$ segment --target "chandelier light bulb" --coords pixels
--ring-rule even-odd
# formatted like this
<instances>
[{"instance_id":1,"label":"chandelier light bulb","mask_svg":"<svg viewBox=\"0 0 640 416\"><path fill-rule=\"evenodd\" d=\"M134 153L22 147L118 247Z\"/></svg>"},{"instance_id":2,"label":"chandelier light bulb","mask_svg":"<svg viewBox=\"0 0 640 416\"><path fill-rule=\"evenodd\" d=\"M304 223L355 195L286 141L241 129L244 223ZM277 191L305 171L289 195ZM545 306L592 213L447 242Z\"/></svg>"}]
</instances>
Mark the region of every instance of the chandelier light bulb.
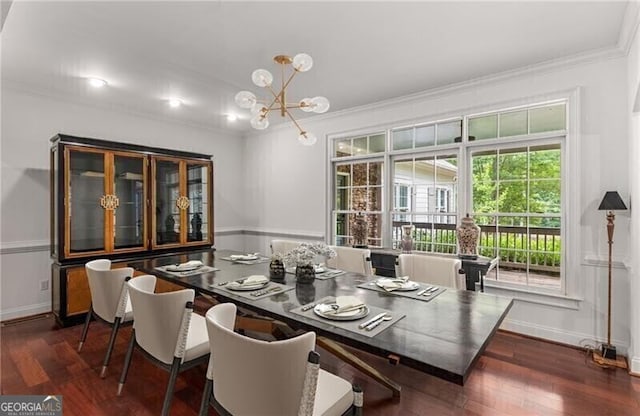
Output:
<instances>
[{"instance_id":1,"label":"chandelier light bulb","mask_svg":"<svg viewBox=\"0 0 640 416\"><path fill-rule=\"evenodd\" d=\"M317 138L314 133L305 132L301 132L299 136L298 137L298 141L302 144L307 146L311 146L315 144L317 142Z\"/></svg>"},{"instance_id":2,"label":"chandelier light bulb","mask_svg":"<svg viewBox=\"0 0 640 416\"><path fill-rule=\"evenodd\" d=\"M97 78L88 78L88 81L91 86L95 88L101 88L107 85L107 81L103 79Z\"/></svg>"},{"instance_id":3,"label":"chandelier light bulb","mask_svg":"<svg viewBox=\"0 0 640 416\"><path fill-rule=\"evenodd\" d=\"M305 112L310 112L314 111L312 100L309 98L304 98L300 101L299 106L300 104L300 109Z\"/></svg>"},{"instance_id":4,"label":"chandelier light bulb","mask_svg":"<svg viewBox=\"0 0 640 416\"><path fill-rule=\"evenodd\" d=\"M273 75L268 71L264 69L258 69L252 72L252 80L255 85L259 87L266 87L271 85L273 81Z\"/></svg>"},{"instance_id":5,"label":"chandelier light bulb","mask_svg":"<svg viewBox=\"0 0 640 416\"><path fill-rule=\"evenodd\" d=\"M259 130L263 130L269 127L269 122L267 118L262 116L258 114L258 115L255 116L251 118L250 123L253 128Z\"/></svg>"},{"instance_id":6,"label":"chandelier light bulb","mask_svg":"<svg viewBox=\"0 0 640 416\"><path fill-rule=\"evenodd\" d=\"M248 91L241 91L235 95L235 101L238 106L242 108L251 108L256 104L257 100L256 96L252 93Z\"/></svg>"},{"instance_id":7,"label":"chandelier light bulb","mask_svg":"<svg viewBox=\"0 0 640 416\"><path fill-rule=\"evenodd\" d=\"M318 96L311 99L312 106L313 110L312 111L316 113L324 113L328 111L330 105L329 100L325 97L321 96Z\"/></svg>"},{"instance_id":8,"label":"chandelier light bulb","mask_svg":"<svg viewBox=\"0 0 640 416\"><path fill-rule=\"evenodd\" d=\"M313 65L313 60L310 55L304 53L300 53L294 56L292 64L294 69L299 72L305 72L311 69Z\"/></svg>"}]
</instances>

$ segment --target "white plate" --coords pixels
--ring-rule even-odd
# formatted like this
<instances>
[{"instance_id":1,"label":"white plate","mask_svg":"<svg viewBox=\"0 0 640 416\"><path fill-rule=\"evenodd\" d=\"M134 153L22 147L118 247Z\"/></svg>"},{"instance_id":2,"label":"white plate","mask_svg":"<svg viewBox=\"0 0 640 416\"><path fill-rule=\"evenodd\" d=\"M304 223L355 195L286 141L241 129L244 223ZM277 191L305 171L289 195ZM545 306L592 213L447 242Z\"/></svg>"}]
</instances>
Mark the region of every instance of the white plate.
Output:
<instances>
[{"instance_id":1,"label":"white plate","mask_svg":"<svg viewBox=\"0 0 640 416\"><path fill-rule=\"evenodd\" d=\"M242 261L257 260L258 258L258 256L254 255L233 255L229 258L233 261Z\"/></svg>"},{"instance_id":2,"label":"white plate","mask_svg":"<svg viewBox=\"0 0 640 416\"><path fill-rule=\"evenodd\" d=\"M180 267L179 265L170 265L165 267L165 270L171 272L183 272L196 270L204 266L200 264L198 265L188 266L184 266Z\"/></svg>"},{"instance_id":3,"label":"white plate","mask_svg":"<svg viewBox=\"0 0 640 416\"><path fill-rule=\"evenodd\" d=\"M388 291L411 291L416 290L421 287L418 283L410 281L408 281L404 283L403 282L402 286L395 288L395 287ZM378 287L384 288L383 284L379 280L375 282Z\"/></svg>"},{"instance_id":4,"label":"white plate","mask_svg":"<svg viewBox=\"0 0 640 416\"><path fill-rule=\"evenodd\" d=\"M269 280L266 281L250 285L235 285L232 283L227 284L226 286L229 290L238 291L250 291L259 289L263 288L269 284Z\"/></svg>"},{"instance_id":5,"label":"white plate","mask_svg":"<svg viewBox=\"0 0 640 416\"><path fill-rule=\"evenodd\" d=\"M356 320L365 317L369 314L369 308L365 305L358 309L353 310L345 312L335 314L331 313L325 313L321 312L322 306L331 305L331 306L335 305L337 308L337 304L333 303L326 304L320 304L315 306L313 310L315 314L321 317L332 320Z\"/></svg>"}]
</instances>

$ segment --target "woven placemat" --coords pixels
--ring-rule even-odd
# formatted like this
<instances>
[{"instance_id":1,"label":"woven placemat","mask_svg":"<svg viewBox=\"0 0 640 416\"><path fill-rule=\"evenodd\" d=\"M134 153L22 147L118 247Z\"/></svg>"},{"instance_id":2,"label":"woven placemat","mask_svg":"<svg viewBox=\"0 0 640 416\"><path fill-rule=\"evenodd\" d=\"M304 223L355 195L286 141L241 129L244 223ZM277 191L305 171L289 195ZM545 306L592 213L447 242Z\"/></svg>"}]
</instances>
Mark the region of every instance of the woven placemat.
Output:
<instances>
[{"instance_id":1,"label":"woven placemat","mask_svg":"<svg viewBox=\"0 0 640 416\"><path fill-rule=\"evenodd\" d=\"M262 288L249 291L242 291L229 289L226 285L214 284L209 286L214 288L222 289L237 296L252 300L256 300L261 299L282 293L292 290L296 287L272 281L268 281L270 282Z\"/></svg>"},{"instance_id":2,"label":"woven placemat","mask_svg":"<svg viewBox=\"0 0 640 416\"><path fill-rule=\"evenodd\" d=\"M420 284L420 287L414 290L408 291L402 291L398 290L388 291L376 285L375 281L371 281L357 285L358 288L366 289L398 296L406 297L427 302L435 298L445 291L447 289L443 287L437 287L437 290L430 292L423 292L428 295L418 295L426 289L431 287L436 288L436 286L418 282L416 282Z\"/></svg>"},{"instance_id":3,"label":"woven placemat","mask_svg":"<svg viewBox=\"0 0 640 416\"><path fill-rule=\"evenodd\" d=\"M259 255L258 259L252 260L235 260L230 257L220 257L220 259L240 264L250 265L262 263L270 262L270 259L266 257L260 256Z\"/></svg>"},{"instance_id":4,"label":"woven placemat","mask_svg":"<svg viewBox=\"0 0 640 416\"><path fill-rule=\"evenodd\" d=\"M346 274L346 272L342 270L336 269L328 269L324 272L315 274L315 279L320 280L326 280L339 276ZM286 273L295 275L295 267L291 267L293 268L287 268L285 269Z\"/></svg>"},{"instance_id":5,"label":"woven placemat","mask_svg":"<svg viewBox=\"0 0 640 416\"><path fill-rule=\"evenodd\" d=\"M203 266L199 268L194 270L181 272L177 271L170 271L165 269L173 265L169 265L165 266L156 267L155 269L163 272L177 277L195 275L210 272L219 271L219 269L214 267L208 266Z\"/></svg>"},{"instance_id":6,"label":"woven placemat","mask_svg":"<svg viewBox=\"0 0 640 416\"><path fill-rule=\"evenodd\" d=\"M368 305L369 313L366 317L351 321L343 321L327 319L318 315L314 312L313 307L318 304L334 302L336 297L327 297L310 304L301 306L290 310L290 312L318 321L325 323L368 337L373 337L387 329L401 319L406 316L403 314L374 306ZM393 319L384 321L372 330L369 331L365 329L359 328L359 325L367 321L380 314L386 312Z\"/></svg>"}]
</instances>

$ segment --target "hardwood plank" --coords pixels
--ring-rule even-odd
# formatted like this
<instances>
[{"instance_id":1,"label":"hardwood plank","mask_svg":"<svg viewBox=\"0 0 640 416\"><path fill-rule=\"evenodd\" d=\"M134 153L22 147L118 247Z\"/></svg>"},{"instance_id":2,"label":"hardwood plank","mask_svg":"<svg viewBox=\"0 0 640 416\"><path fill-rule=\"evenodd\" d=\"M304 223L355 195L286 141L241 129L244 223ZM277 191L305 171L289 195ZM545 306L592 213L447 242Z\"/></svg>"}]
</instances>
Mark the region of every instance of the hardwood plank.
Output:
<instances>
[{"instance_id":1,"label":"hardwood plank","mask_svg":"<svg viewBox=\"0 0 640 416\"><path fill-rule=\"evenodd\" d=\"M632 377L622 370L601 369L585 358L585 351L504 332L498 332L477 364L463 387L401 365L391 365L385 359L346 347L349 351L401 385L403 394L400 399L393 399L390 390L320 348L321 367L360 385L365 391L364 412L367 416L415 416L428 414L449 416L576 415L640 415L640 378ZM1 394L63 394L64 415L158 415L162 406L168 374L150 363L138 353L134 355L128 379L121 397L116 397L117 385L131 328L123 328L118 336L107 378L100 379L99 372L110 331L108 326L93 322L83 352L75 352L81 330L79 326L61 329L54 327L52 317L28 321L2 327L0 332L1 370L0 388ZM171 415L190 416L198 413L206 369L204 365L179 374L171 408ZM204 309L208 305L195 305ZM211 408L208 414L216 415Z\"/></svg>"}]
</instances>

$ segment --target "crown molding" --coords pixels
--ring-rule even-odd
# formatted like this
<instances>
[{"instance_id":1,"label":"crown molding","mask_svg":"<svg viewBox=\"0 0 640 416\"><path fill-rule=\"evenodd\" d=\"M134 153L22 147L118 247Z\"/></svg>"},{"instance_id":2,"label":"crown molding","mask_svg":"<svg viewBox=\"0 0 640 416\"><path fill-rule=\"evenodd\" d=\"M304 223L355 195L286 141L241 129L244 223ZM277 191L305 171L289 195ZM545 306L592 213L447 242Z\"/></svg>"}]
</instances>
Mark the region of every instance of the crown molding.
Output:
<instances>
[{"instance_id":1,"label":"crown molding","mask_svg":"<svg viewBox=\"0 0 640 416\"><path fill-rule=\"evenodd\" d=\"M529 66L522 67L443 86L406 95L324 114L307 117L302 119L309 122L330 120L364 112L368 112L402 104L409 104L425 100L449 95L455 92L488 84L501 82L527 75L555 72L581 65L585 65L602 61L626 57L626 52L617 47L604 48L570 56L546 61ZM280 131L291 127L291 123L284 122L270 127L268 131ZM265 134L265 131L249 130L244 137L259 137Z\"/></svg>"},{"instance_id":2,"label":"crown molding","mask_svg":"<svg viewBox=\"0 0 640 416\"><path fill-rule=\"evenodd\" d=\"M43 98L57 100L72 104L90 107L101 110L133 116L155 121L178 125L213 132L225 136L233 135L239 138L245 138L242 130L225 129L212 126L202 123L195 122L163 117L153 113L120 108L110 104L102 103L92 100L64 94L48 89L46 90L33 88L32 86L12 79L2 79L2 90L12 90L16 92Z\"/></svg>"},{"instance_id":3,"label":"crown molding","mask_svg":"<svg viewBox=\"0 0 640 416\"><path fill-rule=\"evenodd\" d=\"M640 1L636 0L632 0L628 2L625 12L619 36L617 47L626 55L628 55L634 40L637 35L639 24L640 26Z\"/></svg>"}]
</instances>

